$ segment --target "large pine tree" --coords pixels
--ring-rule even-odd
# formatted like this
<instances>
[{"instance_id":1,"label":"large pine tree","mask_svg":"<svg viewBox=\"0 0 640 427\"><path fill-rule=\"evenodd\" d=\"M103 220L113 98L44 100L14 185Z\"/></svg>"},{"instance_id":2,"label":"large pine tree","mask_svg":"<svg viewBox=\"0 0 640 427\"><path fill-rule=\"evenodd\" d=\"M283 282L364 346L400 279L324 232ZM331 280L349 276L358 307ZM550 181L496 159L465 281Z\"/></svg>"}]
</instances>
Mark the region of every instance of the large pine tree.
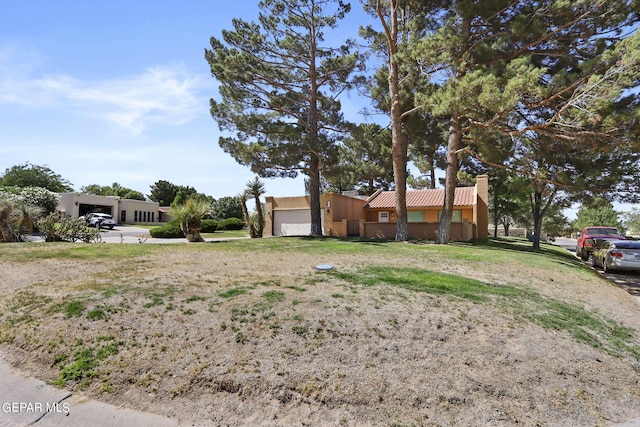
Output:
<instances>
[{"instance_id":1,"label":"large pine tree","mask_svg":"<svg viewBox=\"0 0 640 427\"><path fill-rule=\"evenodd\" d=\"M219 140L220 146L241 164L250 166L252 171L264 177L295 177L299 172L308 176L311 205L311 235L321 235L320 186L321 172L325 164L337 163L337 137L344 127L339 96L352 85L355 72L361 64L360 58L348 40L341 46L325 45L325 33L334 30L340 21L350 10L350 5L336 0L262 0L260 4L259 21L250 23L237 19L233 20L233 31L223 31L222 40L211 37L211 49L205 50L205 56L210 65L212 74L219 82L220 100L211 99L211 114L225 134Z\"/></svg>"},{"instance_id":2,"label":"large pine tree","mask_svg":"<svg viewBox=\"0 0 640 427\"><path fill-rule=\"evenodd\" d=\"M604 147L607 140L611 141L618 123L607 119L616 117L614 103L625 89L635 84L631 75L637 68L637 54L631 49L619 49L625 42L624 28L637 22L638 5L631 0L601 1L486 1L450 1L434 18L438 29L416 43L412 53L423 69L424 77L439 85L437 90L420 94L418 103L424 105L435 115L449 116L445 202L438 235L438 243L448 243L460 153L469 145L462 143L481 133L477 129L490 128L511 136L519 146L514 146L514 155L524 154L519 159L534 164L536 155L543 154L544 160L551 167L563 164L565 156L559 156L556 163L543 148L553 142L556 151L575 155L580 144L585 152L593 152ZM536 182L545 184L554 177L546 176ZM485 150L491 146L491 141L483 141Z\"/></svg>"}]
</instances>

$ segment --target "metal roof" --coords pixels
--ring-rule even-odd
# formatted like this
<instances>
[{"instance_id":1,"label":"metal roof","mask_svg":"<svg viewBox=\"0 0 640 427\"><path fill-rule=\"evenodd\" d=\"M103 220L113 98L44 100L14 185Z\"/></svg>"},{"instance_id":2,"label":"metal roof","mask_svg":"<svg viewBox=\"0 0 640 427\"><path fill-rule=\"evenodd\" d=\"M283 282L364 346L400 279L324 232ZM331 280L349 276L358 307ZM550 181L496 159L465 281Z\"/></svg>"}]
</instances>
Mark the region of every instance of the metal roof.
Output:
<instances>
[{"instance_id":1,"label":"metal roof","mask_svg":"<svg viewBox=\"0 0 640 427\"><path fill-rule=\"evenodd\" d=\"M442 207L444 203L444 189L429 189L427 190L411 190L407 191L406 196L407 208L434 207ZM391 209L395 209L395 191L381 191L372 195L365 207L369 208L380 209L386 208ZM459 187L455 189L454 206L472 206L474 203L475 187Z\"/></svg>"}]
</instances>

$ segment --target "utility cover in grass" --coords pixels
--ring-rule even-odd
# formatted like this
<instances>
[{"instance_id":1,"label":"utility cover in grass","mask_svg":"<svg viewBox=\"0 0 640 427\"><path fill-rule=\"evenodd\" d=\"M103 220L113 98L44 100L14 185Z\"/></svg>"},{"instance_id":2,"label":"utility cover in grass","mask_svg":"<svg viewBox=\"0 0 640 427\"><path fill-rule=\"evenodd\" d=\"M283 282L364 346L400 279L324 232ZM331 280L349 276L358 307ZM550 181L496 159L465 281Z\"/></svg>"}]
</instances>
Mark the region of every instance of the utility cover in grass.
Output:
<instances>
[{"instance_id":1,"label":"utility cover in grass","mask_svg":"<svg viewBox=\"0 0 640 427\"><path fill-rule=\"evenodd\" d=\"M332 270L333 268L333 266L329 264L320 264L316 266L316 269L321 270Z\"/></svg>"}]
</instances>

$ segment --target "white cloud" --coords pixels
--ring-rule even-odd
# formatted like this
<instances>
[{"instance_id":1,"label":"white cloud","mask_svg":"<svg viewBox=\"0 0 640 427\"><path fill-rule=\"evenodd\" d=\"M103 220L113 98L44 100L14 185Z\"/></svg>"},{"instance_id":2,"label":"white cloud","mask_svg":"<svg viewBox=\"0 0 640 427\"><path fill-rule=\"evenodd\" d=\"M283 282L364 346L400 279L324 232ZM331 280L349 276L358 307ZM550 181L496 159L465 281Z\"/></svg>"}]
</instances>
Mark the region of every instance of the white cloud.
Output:
<instances>
[{"instance_id":1,"label":"white cloud","mask_svg":"<svg viewBox=\"0 0 640 427\"><path fill-rule=\"evenodd\" d=\"M92 114L103 115L107 120L136 134L142 133L149 124L160 123L171 125L181 125L192 119L201 108L197 95L201 83L199 78L190 75L181 67L156 67L147 70L141 75L89 85L81 83L73 84L65 90L64 96L78 106L88 107Z\"/></svg>"},{"instance_id":2,"label":"white cloud","mask_svg":"<svg viewBox=\"0 0 640 427\"><path fill-rule=\"evenodd\" d=\"M139 74L98 81L85 81L66 74L34 76L37 70L41 69L41 60L36 53L22 54L9 47L0 47L0 104L16 104L29 108L50 108L70 110L75 113L103 119L135 135L142 134L151 124L181 125L190 121L202 110L202 104L198 97L198 93L205 85L201 77L189 73L184 66L179 65L151 67Z\"/></svg>"}]
</instances>

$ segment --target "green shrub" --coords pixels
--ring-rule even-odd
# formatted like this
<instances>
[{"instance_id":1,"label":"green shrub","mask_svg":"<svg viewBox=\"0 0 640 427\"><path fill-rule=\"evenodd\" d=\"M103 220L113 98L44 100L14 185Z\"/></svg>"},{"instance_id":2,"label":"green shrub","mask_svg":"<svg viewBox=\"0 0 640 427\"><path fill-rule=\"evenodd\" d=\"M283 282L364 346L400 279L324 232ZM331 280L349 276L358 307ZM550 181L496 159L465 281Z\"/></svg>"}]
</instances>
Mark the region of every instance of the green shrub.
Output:
<instances>
[{"instance_id":1,"label":"green shrub","mask_svg":"<svg viewBox=\"0 0 640 427\"><path fill-rule=\"evenodd\" d=\"M206 220L202 220L201 229L200 231L204 233L211 233L215 232L218 228L218 223L216 220L212 219L204 219Z\"/></svg>"},{"instance_id":2,"label":"green shrub","mask_svg":"<svg viewBox=\"0 0 640 427\"><path fill-rule=\"evenodd\" d=\"M241 230L244 226L244 221L238 218L232 217L231 218L227 218L222 220L218 223L218 229L223 230Z\"/></svg>"},{"instance_id":3,"label":"green shrub","mask_svg":"<svg viewBox=\"0 0 640 427\"><path fill-rule=\"evenodd\" d=\"M57 214L52 213L47 216L36 221L36 225L41 235L46 242L61 241L68 241L72 242L81 241L87 243L101 242L101 238L99 230L95 229L91 229L87 227L86 222L78 218L64 217L59 219Z\"/></svg>"},{"instance_id":4,"label":"green shrub","mask_svg":"<svg viewBox=\"0 0 640 427\"><path fill-rule=\"evenodd\" d=\"M180 220L174 219L163 225L158 227L152 228L149 232L152 237L157 238L184 238L185 236L180 227Z\"/></svg>"}]
</instances>

